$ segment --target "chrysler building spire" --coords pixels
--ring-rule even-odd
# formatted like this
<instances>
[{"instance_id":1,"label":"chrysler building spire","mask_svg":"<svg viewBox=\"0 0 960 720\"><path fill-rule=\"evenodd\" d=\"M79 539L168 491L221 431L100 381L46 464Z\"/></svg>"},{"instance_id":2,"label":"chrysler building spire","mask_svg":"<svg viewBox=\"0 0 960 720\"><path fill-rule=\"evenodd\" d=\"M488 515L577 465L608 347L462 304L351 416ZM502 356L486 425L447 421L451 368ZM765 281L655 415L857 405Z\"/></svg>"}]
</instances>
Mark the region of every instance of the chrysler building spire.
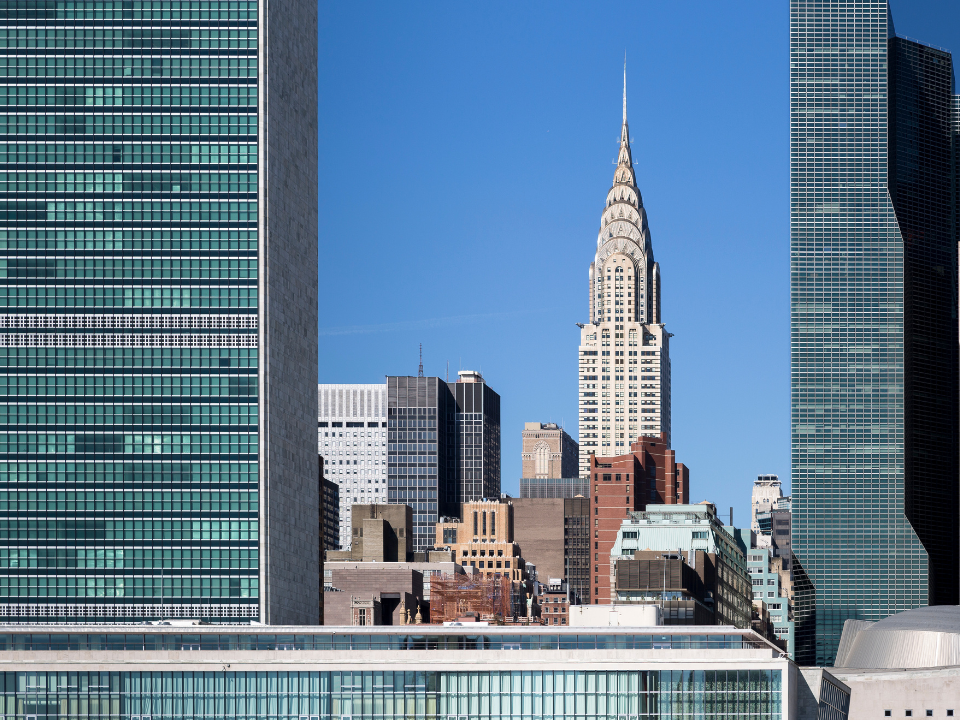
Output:
<instances>
[{"instance_id":1,"label":"chrysler building spire","mask_svg":"<svg viewBox=\"0 0 960 720\"><path fill-rule=\"evenodd\" d=\"M580 473L582 478L589 474L589 454L611 456L624 453L639 436L663 436L669 447L671 430L669 336L662 323L660 304L660 268L654 258L651 235L633 164L626 104L626 64L624 58L622 127L612 186L608 191L601 218L594 259L589 270L589 323L582 326L580 349ZM601 404L592 398L626 398ZM628 399L642 397L643 401Z\"/></svg>"},{"instance_id":2,"label":"chrysler building spire","mask_svg":"<svg viewBox=\"0 0 960 720\"><path fill-rule=\"evenodd\" d=\"M626 126L627 122L627 103L626 80L626 52L624 58L623 81L623 125Z\"/></svg>"}]
</instances>

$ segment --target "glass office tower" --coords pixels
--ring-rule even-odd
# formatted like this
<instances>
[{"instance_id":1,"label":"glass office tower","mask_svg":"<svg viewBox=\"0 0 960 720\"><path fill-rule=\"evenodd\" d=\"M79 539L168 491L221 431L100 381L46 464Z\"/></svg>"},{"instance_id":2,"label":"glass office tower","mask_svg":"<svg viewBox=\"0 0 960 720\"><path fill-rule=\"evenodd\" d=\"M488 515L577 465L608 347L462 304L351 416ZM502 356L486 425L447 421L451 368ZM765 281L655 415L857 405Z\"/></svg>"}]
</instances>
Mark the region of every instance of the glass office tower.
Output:
<instances>
[{"instance_id":1,"label":"glass office tower","mask_svg":"<svg viewBox=\"0 0 960 720\"><path fill-rule=\"evenodd\" d=\"M129 622L167 617L203 618L216 621L316 622L319 615L318 477L314 429L317 355L316 188L316 4L263 2L41 0L0 6L0 303L0 608L0 621Z\"/></svg>"},{"instance_id":2,"label":"glass office tower","mask_svg":"<svg viewBox=\"0 0 960 720\"><path fill-rule=\"evenodd\" d=\"M919 605L958 603L957 337L956 248L950 217L952 65L950 53L896 37L886 0L822 2L791 0L791 285L793 536L798 662L831 665L845 619L875 620Z\"/></svg>"}]
</instances>

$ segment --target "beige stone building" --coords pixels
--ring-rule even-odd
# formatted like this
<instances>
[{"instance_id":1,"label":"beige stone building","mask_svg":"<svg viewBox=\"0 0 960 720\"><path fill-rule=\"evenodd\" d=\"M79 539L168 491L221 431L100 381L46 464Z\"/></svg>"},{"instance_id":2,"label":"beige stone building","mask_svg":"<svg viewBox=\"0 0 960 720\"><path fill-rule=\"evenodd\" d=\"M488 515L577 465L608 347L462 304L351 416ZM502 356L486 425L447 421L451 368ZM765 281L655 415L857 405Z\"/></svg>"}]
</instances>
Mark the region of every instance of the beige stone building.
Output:
<instances>
[{"instance_id":1,"label":"beige stone building","mask_svg":"<svg viewBox=\"0 0 960 720\"><path fill-rule=\"evenodd\" d=\"M579 409L580 477L589 476L589 455L614 456L625 453L640 436L664 437L669 447L671 439L671 387L669 345L670 333L665 330L661 314L661 280L659 264L654 260L651 234L633 166L626 109L626 87L624 82L624 102L620 146L612 186L608 192L598 234L595 257L589 268L589 322L582 324L579 352Z\"/></svg>"},{"instance_id":2,"label":"beige stone building","mask_svg":"<svg viewBox=\"0 0 960 720\"><path fill-rule=\"evenodd\" d=\"M521 555L520 547L514 540L513 503L496 500L482 500L482 501L463 503L461 513L462 520L448 520L439 522L436 527L436 546L453 550L454 561L466 567L476 567L484 576L505 577L518 583L526 580L525 562Z\"/></svg>"},{"instance_id":3,"label":"beige stone building","mask_svg":"<svg viewBox=\"0 0 960 720\"><path fill-rule=\"evenodd\" d=\"M565 430L554 423L526 422L522 434L522 478L573 478L579 476L578 462L579 454L579 445Z\"/></svg>"}]
</instances>

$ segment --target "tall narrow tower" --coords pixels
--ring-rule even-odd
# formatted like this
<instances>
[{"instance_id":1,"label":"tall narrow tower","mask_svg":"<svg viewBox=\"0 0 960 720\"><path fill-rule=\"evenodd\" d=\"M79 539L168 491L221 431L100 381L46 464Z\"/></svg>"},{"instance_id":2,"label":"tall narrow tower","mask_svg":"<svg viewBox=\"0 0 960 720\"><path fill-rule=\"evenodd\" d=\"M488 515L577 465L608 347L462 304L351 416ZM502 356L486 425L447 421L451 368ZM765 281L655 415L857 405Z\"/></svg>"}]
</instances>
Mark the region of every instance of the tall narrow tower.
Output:
<instances>
[{"instance_id":1,"label":"tall narrow tower","mask_svg":"<svg viewBox=\"0 0 960 720\"><path fill-rule=\"evenodd\" d=\"M670 384L669 335L661 322L659 265L654 260L650 231L634 173L627 118L626 75L624 70L623 116L619 150L612 188L608 192L601 220L595 257L589 268L589 323L582 326L579 353L579 397L580 477L589 476L589 454L613 455L628 449L639 435L664 436L670 444Z\"/></svg>"}]
</instances>

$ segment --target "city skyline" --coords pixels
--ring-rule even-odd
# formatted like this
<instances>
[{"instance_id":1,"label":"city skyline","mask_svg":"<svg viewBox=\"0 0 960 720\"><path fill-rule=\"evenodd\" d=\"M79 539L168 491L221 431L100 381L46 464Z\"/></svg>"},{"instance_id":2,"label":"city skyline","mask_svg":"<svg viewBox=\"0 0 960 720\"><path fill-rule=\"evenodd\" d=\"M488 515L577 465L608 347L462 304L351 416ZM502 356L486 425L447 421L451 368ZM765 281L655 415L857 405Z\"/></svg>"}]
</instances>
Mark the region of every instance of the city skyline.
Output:
<instances>
[{"instance_id":1,"label":"city skyline","mask_svg":"<svg viewBox=\"0 0 960 720\"><path fill-rule=\"evenodd\" d=\"M690 15L677 6L615 10L626 37L614 41L609 22L614 6L569 7L562 13L514 9L506 26L488 13L447 10L404 18L387 9L364 21L377 43L361 52L333 36L336 28L362 22L349 8L335 7L321 22L321 164L331 172L321 178L321 234L331 266L350 262L351 244L340 242L362 211L389 225L396 240L376 243L376 284L358 295L349 288L350 274L325 272L320 293L338 312L321 316L321 338L342 348L341 357L321 357L320 382L382 382L385 374L416 372L419 342L423 342L425 374L455 377L458 368L479 368L503 397L503 490L518 495L521 430L525 421L557 422L576 435L577 397L570 346L584 313L586 270L594 251L583 240L593 235L617 154L623 55L627 51L631 122L637 179L654 227L672 343L673 445L696 472L692 496L735 506L735 523L749 516L751 482L758 474L777 473L790 493L789 404L789 109L788 8L757 2L733 14L709 5ZM893 2L894 14L914 38L953 49L960 46L957 10L945 2ZM376 136L377 175L391 191L372 207L354 190L365 181L354 146ZM752 451L726 458L722 426L759 439ZM448 174L459 173L464 203L432 200L449 197ZM410 35L426 40L415 49L392 32L410 22ZM410 284L415 265L432 274L431 284ZM677 56L672 42L682 35L693 50ZM445 228L456 226L459 240L451 243Z\"/></svg>"}]
</instances>

